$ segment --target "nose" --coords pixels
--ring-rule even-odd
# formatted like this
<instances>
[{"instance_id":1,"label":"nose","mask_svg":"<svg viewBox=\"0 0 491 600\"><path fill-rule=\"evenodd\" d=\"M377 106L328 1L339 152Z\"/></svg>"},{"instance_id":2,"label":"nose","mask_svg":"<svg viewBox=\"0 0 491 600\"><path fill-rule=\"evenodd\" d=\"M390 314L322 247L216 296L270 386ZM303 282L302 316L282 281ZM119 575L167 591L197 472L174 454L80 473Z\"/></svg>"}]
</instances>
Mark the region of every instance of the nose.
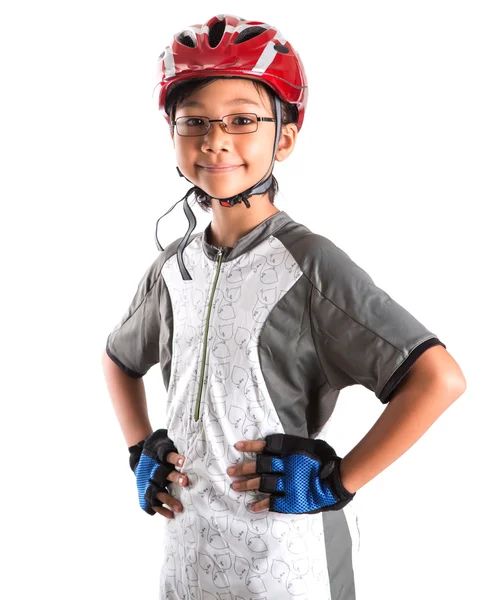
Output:
<instances>
[{"instance_id":1,"label":"nose","mask_svg":"<svg viewBox=\"0 0 491 600\"><path fill-rule=\"evenodd\" d=\"M210 123L210 127L207 133L202 137L202 150L206 151L208 149L216 150L220 148L227 147L231 144L232 140L230 139L232 136L226 132L225 126L223 122L214 122Z\"/></svg>"}]
</instances>

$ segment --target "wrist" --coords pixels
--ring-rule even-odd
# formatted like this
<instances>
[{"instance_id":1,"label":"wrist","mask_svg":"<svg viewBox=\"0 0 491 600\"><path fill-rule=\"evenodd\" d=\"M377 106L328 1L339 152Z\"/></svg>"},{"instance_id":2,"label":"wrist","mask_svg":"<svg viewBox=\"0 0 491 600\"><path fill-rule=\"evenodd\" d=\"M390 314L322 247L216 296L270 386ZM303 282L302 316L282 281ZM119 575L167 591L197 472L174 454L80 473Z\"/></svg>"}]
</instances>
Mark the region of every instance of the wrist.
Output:
<instances>
[{"instance_id":1,"label":"wrist","mask_svg":"<svg viewBox=\"0 0 491 600\"><path fill-rule=\"evenodd\" d=\"M349 493L353 494L357 492L358 488L354 484L350 477L349 471L347 471L346 466L344 459L342 459L339 464L339 477L342 485Z\"/></svg>"},{"instance_id":2,"label":"wrist","mask_svg":"<svg viewBox=\"0 0 491 600\"><path fill-rule=\"evenodd\" d=\"M134 471L140 459L142 453L145 440L141 440L140 442L129 447L128 446L129 455L130 453L129 460L130 467L134 473Z\"/></svg>"}]
</instances>

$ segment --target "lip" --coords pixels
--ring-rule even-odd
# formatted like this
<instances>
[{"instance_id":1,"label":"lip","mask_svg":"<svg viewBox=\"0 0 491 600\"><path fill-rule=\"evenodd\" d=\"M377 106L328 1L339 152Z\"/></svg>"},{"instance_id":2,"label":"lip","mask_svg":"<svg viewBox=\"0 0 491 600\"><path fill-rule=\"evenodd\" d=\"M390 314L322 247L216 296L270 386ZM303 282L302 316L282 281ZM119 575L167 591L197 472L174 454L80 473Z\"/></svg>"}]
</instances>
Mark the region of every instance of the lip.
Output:
<instances>
[{"instance_id":1,"label":"lip","mask_svg":"<svg viewBox=\"0 0 491 600\"><path fill-rule=\"evenodd\" d=\"M235 170L241 167L243 165L236 165L212 166L208 166L198 165L198 166L206 171L219 173L220 172L227 172Z\"/></svg>"}]
</instances>

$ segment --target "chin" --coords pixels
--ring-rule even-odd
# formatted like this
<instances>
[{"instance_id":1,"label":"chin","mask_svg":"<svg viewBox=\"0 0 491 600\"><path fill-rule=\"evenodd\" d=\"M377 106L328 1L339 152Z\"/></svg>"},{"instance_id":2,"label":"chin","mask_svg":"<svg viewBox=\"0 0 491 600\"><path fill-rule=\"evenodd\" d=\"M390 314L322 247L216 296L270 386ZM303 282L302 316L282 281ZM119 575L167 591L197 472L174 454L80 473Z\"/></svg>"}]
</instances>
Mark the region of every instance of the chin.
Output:
<instances>
[{"instance_id":1,"label":"chin","mask_svg":"<svg viewBox=\"0 0 491 600\"><path fill-rule=\"evenodd\" d=\"M234 196L244 190L240 189L242 190L203 190L211 197L218 200L219 199L226 199Z\"/></svg>"},{"instance_id":2,"label":"chin","mask_svg":"<svg viewBox=\"0 0 491 600\"><path fill-rule=\"evenodd\" d=\"M228 198L238 194L244 191L253 185L254 185L254 182L248 185L245 181L244 183L231 185L232 184L214 185L201 185L198 183L197 185L202 189L209 195L214 198Z\"/></svg>"}]
</instances>

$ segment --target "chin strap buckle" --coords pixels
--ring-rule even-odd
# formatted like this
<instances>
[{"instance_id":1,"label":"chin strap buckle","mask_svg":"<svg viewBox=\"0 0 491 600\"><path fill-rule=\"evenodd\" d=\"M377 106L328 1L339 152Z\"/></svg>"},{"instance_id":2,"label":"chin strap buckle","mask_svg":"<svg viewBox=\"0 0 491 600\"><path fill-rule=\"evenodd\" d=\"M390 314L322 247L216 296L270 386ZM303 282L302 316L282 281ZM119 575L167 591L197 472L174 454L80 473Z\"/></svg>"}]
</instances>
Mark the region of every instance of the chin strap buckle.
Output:
<instances>
[{"instance_id":1,"label":"chin strap buckle","mask_svg":"<svg viewBox=\"0 0 491 600\"><path fill-rule=\"evenodd\" d=\"M220 205L223 206L228 207L232 207L239 203L239 202L243 202L246 206L248 208L250 208L250 203L246 194L241 193L231 198L230 201L219 199Z\"/></svg>"}]
</instances>

